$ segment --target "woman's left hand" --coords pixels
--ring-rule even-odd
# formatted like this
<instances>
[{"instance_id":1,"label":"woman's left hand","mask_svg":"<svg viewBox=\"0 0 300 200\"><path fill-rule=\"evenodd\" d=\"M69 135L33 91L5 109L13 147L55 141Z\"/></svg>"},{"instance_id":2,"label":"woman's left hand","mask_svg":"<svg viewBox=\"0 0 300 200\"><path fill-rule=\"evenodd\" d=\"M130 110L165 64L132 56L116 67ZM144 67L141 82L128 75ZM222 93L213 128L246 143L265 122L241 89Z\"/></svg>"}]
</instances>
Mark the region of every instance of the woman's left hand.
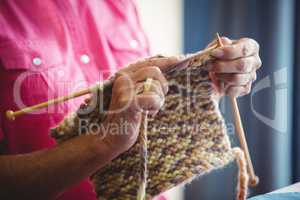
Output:
<instances>
[{"instance_id":1,"label":"woman's left hand","mask_svg":"<svg viewBox=\"0 0 300 200\"><path fill-rule=\"evenodd\" d=\"M259 45L255 40L247 38L243 38L238 40L231 40L225 37L221 38L223 46L216 49L211 52L211 56L212 56L216 59L210 62L209 62L207 66L211 77L217 89L220 96L227 95L235 97L242 96L251 92L252 82L256 80L256 70L260 68L262 64L261 60L259 56ZM215 44L215 40L211 45Z\"/></svg>"}]
</instances>

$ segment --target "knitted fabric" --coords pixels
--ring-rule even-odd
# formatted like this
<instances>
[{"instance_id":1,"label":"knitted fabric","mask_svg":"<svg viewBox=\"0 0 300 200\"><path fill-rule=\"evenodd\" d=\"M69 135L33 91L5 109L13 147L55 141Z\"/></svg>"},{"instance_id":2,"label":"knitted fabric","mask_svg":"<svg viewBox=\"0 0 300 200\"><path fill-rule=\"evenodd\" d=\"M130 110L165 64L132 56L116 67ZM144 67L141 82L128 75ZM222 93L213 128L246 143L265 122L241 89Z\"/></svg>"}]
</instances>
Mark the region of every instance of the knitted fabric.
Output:
<instances>
[{"instance_id":1,"label":"knitted fabric","mask_svg":"<svg viewBox=\"0 0 300 200\"><path fill-rule=\"evenodd\" d=\"M195 57L187 68L173 71L165 74L169 84L169 91L165 98L165 103L161 110L153 117L148 116L147 127L142 124L140 132L146 131L148 139L147 144L147 176L146 199L150 199L163 192L178 185L184 184L212 170L222 167L236 159L238 165L240 169L238 184L237 199L242 200L246 198L248 182L245 160L243 152L238 148L232 149L226 130L225 124L218 107L218 102L214 94L214 89L210 79L209 74L205 69L205 63L213 58L208 55L204 55L198 54L202 57ZM143 143L141 134L137 141L130 149L114 159L111 163L97 171L91 178L94 184L95 191L98 195L99 199L114 200L127 200L137 199L138 194L141 187L141 175L145 169L142 165L146 163L141 156L141 151ZM108 108L110 102L113 82L113 78L105 82L103 86L98 87L88 103L84 103L78 111L65 118L56 128L52 129L52 135L59 143L82 134L87 134L86 129L80 129L82 121L86 122L85 126L94 123L101 123L105 118L105 112ZM87 114L82 111L92 110Z\"/></svg>"}]
</instances>

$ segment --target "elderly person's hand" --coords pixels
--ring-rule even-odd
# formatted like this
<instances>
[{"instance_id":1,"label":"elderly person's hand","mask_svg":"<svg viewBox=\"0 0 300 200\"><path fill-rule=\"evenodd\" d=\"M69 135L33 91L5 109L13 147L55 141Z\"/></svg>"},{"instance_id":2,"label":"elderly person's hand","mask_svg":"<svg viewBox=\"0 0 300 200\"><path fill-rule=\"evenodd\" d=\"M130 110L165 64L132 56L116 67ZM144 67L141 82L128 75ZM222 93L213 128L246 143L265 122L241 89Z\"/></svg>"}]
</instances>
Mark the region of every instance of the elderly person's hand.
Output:
<instances>
[{"instance_id":1,"label":"elderly person's hand","mask_svg":"<svg viewBox=\"0 0 300 200\"><path fill-rule=\"evenodd\" d=\"M113 155L116 156L130 148L135 142L138 135L142 117L142 112L146 110L150 113L155 113L160 109L164 102L164 98L168 91L168 83L161 71L162 69L178 62L179 59L166 57L152 57L130 65L128 67L121 70L117 73L112 90L112 99L109 107L109 111L106 119L104 122L106 130L105 136L103 139L107 147L113 151ZM153 80L148 92L143 90L145 82L148 78Z\"/></svg>"},{"instance_id":2,"label":"elderly person's hand","mask_svg":"<svg viewBox=\"0 0 300 200\"><path fill-rule=\"evenodd\" d=\"M224 46L216 49L212 51L211 55L216 59L207 65L211 77L214 83L217 88L219 95L227 95L235 97L242 96L249 93L251 89L252 82L256 80L256 70L261 67L261 60L259 56L259 45L255 40L247 38L243 38L238 40L231 40L223 36L221 39ZM216 41L214 41L214 42L208 46L214 45Z\"/></svg>"}]
</instances>

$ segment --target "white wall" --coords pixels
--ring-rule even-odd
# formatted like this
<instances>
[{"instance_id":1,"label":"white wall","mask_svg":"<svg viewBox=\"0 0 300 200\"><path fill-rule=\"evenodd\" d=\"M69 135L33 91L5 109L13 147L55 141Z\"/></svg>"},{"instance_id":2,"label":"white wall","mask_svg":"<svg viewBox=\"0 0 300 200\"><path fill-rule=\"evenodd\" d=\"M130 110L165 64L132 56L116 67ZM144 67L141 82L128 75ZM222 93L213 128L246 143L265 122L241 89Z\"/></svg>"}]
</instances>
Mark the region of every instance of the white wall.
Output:
<instances>
[{"instance_id":1,"label":"white wall","mask_svg":"<svg viewBox=\"0 0 300 200\"><path fill-rule=\"evenodd\" d=\"M176 55L182 53L183 27L183 0L137 0L139 8L139 12L141 16L143 26L145 30L148 35L150 42L152 51L154 54L158 54Z\"/></svg>"},{"instance_id":2,"label":"white wall","mask_svg":"<svg viewBox=\"0 0 300 200\"><path fill-rule=\"evenodd\" d=\"M139 11L144 29L148 35L150 42L153 55L154 54L177 55L182 53L183 41L183 0L137 0L139 8ZM165 195L168 200L183 200L183 195L182 188L175 188L171 190L166 192Z\"/></svg>"}]
</instances>

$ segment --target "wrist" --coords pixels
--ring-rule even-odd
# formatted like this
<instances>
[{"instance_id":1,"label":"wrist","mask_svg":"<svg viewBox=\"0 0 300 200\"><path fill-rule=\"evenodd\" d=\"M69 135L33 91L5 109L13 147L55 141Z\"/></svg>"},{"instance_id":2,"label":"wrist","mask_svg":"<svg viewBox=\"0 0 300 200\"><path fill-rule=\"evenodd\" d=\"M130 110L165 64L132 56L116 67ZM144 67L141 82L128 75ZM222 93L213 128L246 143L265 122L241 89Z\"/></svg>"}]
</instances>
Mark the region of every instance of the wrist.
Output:
<instances>
[{"instance_id":1,"label":"wrist","mask_svg":"<svg viewBox=\"0 0 300 200\"><path fill-rule=\"evenodd\" d=\"M94 138L91 144L89 144L91 148L91 151L95 153L96 157L102 161L100 162L105 164L108 163L120 154L119 153L117 150L117 149L112 148L111 144L104 138L101 137L97 135L93 135Z\"/></svg>"},{"instance_id":2,"label":"wrist","mask_svg":"<svg viewBox=\"0 0 300 200\"><path fill-rule=\"evenodd\" d=\"M90 161L98 165L98 168L100 168L105 165L109 163L114 157L114 156L107 145L104 143L98 135L94 135L90 134L91 135L84 135L82 139L85 140L84 143L86 148L89 153L90 157Z\"/></svg>"}]
</instances>

